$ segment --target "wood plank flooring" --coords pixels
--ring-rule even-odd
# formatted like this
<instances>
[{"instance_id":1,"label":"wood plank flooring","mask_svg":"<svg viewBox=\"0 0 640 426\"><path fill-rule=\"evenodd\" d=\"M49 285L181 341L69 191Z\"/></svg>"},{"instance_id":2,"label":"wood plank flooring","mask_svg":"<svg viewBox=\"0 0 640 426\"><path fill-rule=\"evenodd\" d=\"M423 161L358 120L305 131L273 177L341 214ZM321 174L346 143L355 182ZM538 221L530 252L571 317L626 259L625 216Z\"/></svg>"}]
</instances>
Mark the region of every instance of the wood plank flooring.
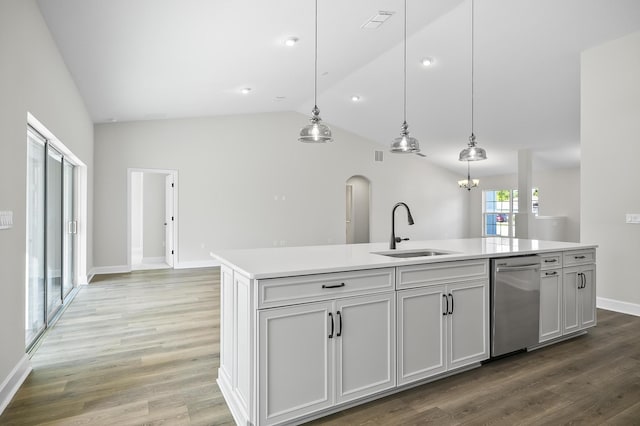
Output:
<instances>
[{"instance_id":1,"label":"wood plank flooring","mask_svg":"<svg viewBox=\"0 0 640 426\"><path fill-rule=\"evenodd\" d=\"M34 370L0 418L0 425L230 425L234 422L215 382L219 360L219 269L212 268L191 270L155 270L97 277L89 286L83 287L59 321L48 333L32 359ZM317 420L314 425L548 425L575 424L640 425L640 317L599 310L597 327L584 336L530 353L518 355L489 363L481 368L425 385Z\"/></svg>"}]
</instances>

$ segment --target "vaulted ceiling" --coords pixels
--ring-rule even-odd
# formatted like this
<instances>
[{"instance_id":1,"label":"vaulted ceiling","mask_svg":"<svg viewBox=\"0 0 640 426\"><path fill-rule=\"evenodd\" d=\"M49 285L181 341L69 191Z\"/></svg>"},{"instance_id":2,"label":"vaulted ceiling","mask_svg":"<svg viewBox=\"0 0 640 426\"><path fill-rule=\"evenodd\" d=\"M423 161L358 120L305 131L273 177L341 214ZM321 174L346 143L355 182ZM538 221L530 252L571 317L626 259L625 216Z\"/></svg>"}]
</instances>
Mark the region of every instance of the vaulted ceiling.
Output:
<instances>
[{"instance_id":1,"label":"vaulted ceiling","mask_svg":"<svg viewBox=\"0 0 640 426\"><path fill-rule=\"evenodd\" d=\"M38 0L39 7L96 123L284 111L298 111L308 116L313 105L314 51L314 0ZM515 173L518 149L531 149L537 169L578 166L580 151L580 51L640 29L640 0L475 0L474 18L475 66L475 130L479 145L487 149L489 160L473 164L474 175ZM375 141L384 149L399 135L403 108L403 0L319 0L318 104L324 121ZM471 131L471 0L407 0L407 118L411 135L419 139L426 160L460 173L467 170L456 158L466 144ZM362 29L362 25L381 10L395 13L377 29ZM290 48L282 42L292 35L300 41ZM420 61L429 56L435 62L427 68ZM248 86L252 90L244 96L239 90ZM357 103L350 100L355 94L361 98Z\"/></svg>"}]
</instances>

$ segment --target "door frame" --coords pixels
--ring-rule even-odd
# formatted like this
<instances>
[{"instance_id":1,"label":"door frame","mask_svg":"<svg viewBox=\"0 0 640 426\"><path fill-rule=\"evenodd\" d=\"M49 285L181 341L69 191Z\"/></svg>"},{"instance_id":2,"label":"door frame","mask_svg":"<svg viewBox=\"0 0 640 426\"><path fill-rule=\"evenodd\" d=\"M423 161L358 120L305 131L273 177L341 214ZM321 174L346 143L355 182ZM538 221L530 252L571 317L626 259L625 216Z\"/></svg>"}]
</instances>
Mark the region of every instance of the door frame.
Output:
<instances>
[{"instance_id":1,"label":"door frame","mask_svg":"<svg viewBox=\"0 0 640 426\"><path fill-rule=\"evenodd\" d=\"M176 242L178 239L178 211L177 207L178 193L178 171L171 169L130 168L127 171L127 258L127 265L129 270L132 270L132 249L131 245L132 229L132 173L142 173L168 175L172 176L174 187L173 185L172 204L174 221L167 222L167 226L172 226L172 241L170 241L173 251L173 263L169 264L169 268L175 268L177 263L178 255L178 248ZM165 200L167 199L167 195L165 191ZM169 242L165 241L165 245Z\"/></svg>"}]
</instances>

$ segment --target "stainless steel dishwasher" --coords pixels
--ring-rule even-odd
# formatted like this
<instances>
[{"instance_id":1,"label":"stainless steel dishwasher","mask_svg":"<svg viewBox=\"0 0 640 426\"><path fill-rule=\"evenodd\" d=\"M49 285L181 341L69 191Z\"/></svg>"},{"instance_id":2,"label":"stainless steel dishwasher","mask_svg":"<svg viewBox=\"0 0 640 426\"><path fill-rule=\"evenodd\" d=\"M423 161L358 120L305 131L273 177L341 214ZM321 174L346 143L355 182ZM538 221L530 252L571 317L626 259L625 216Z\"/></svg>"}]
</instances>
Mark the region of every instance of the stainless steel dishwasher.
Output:
<instances>
[{"instance_id":1,"label":"stainless steel dishwasher","mask_svg":"<svg viewBox=\"0 0 640 426\"><path fill-rule=\"evenodd\" d=\"M538 343L539 339L540 274L540 259L537 255L491 259L491 357L497 357L530 347Z\"/></svg>"}]
</instances>

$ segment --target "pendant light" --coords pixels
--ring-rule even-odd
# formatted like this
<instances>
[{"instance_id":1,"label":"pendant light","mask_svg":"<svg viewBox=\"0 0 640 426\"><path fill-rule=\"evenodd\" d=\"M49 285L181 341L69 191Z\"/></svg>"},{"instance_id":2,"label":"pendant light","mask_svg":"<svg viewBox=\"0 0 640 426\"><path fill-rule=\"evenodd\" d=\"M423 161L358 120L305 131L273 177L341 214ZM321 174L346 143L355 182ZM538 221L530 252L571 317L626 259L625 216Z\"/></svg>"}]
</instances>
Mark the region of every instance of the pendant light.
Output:
<instances>
[{"instance_id":1,"label":"pendant light","mask_svg":"<svg viewBox=\"0 0 640 426\"><path fill-rule=\"evenodd\" d=\"M477 187L479 183L479 179L474 179L472 180L470 176L470 161L467 161L468 166L468 170L467 179L465 180L460 180L459 179L458 184L460 188L466 189L469 191L473 188Z\"/></svg>"},{"instance_id":2,"label":"pendant light","mask_svg":"<svg viewBox=\"0 0 640 426\"><path fill-rule=\"evenodd\" d=\"M407 22L407 8L406 3L408 1L404 0L404 54L403 61L404 65L403 94L403 122L401 129L400 137L396 138L392 141L390 151L393 153L420 153L419 143L416 138L409 136L408 125L406 119L406 107L407 103L406 98L406 83L407 79L406 64L407 62L406 58Z\"/></svg>"},{"instance_id":3,"label":"pendant light","mask_svg":"<svg viewBox=\"0 0 640 426\"><path fill-rule=\"evenodd\" d=\"M314 55L315 59L314 66L314 106L312 110L312 115L310 119L310 123L301 129L298 141L306 143L324 143L333 141L331 129L326 124L322 123L320 116L320 111L317 105L317 76L318 62L317 58L318 44L318 1L315 0L315 51Z\"/></svg>"},{"instance_id":4,"label":"pendant light","mask_svg":"<svg viewBox=\"0 0 640 426\"><path fill-rule=\"evenodd\" d=\"M471 135L469 139L468 147L462 150L459 155L459 161L478 161L487 159L486 152L483 148L477 146L476 139L474 132L474 0L471 0Z\"/></svg>"}]
</instances>

